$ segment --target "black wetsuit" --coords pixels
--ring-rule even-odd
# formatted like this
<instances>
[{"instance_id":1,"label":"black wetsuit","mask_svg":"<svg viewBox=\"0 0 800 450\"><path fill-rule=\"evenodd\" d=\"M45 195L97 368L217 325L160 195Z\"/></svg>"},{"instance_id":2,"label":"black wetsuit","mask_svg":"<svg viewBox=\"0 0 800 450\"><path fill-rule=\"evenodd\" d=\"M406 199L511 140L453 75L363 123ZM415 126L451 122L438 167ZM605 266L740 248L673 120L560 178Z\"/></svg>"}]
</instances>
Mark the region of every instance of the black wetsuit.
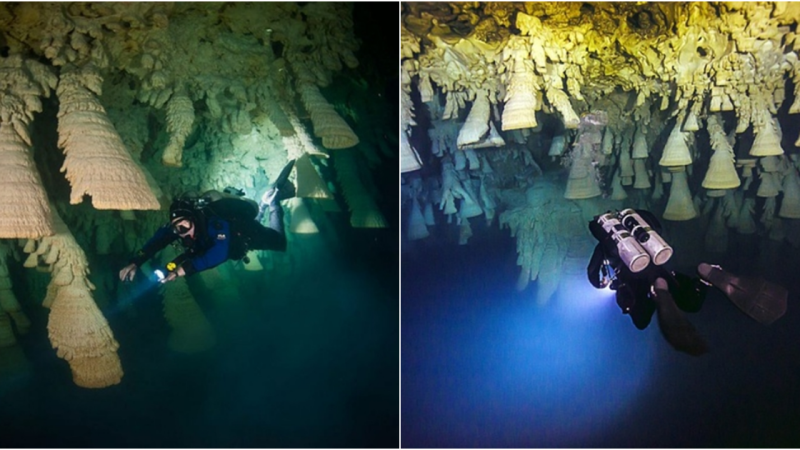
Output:
<instances>
[{"instance_id":1,"label":"black wetsuit","mask_svg":"<svg viewBox=\"0 0 800 450\"><path fill-rule=\"evenodd\" d=\"M616 274L616 278L611 284L610 288L616 291L617 303L625 314L629 314L635 326L640 329L645 329L650 323L657 306L652 297L651 288L657 278L665 279L676 304L684 311L695 312L699 310L705 295L706 286L697 279L668 270L667 264L658 266L651 262L642 272L632 273L620 257L615 243L595 220L589 222L589 228L593 235L599 242L595 248L587 268L587 276L591 284L598 289L602 288L601 279L604 260L608 260L611 267ZM661 233L661 224L653 214L644 210L635 210L656 232Z\"/></svg>"}]
</instances>

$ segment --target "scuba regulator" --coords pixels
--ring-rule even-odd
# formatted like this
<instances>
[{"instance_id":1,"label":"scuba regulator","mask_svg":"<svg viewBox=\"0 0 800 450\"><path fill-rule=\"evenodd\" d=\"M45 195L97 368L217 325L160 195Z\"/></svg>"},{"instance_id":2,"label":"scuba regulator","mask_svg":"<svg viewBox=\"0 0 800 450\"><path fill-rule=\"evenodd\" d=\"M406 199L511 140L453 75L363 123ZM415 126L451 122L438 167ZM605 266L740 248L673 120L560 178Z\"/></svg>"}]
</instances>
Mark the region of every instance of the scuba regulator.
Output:
<instances>
[{"instance_id":1,"label":"scuba regulator","mask_svg":"<svg viewBox=\"0 0 800 450\"><path fill-rule=\"evenodd\" d=\"M594 221L599 225L608 240L614 243L620 258L632 273L638 273L647 268L652 260L654 264L661 265L667 262L673 254L673 250L655 230L634 210L629 208L621 211L609 212L595 217ZM604 261L603 269L604 273L611 266ZM607 275L610 279L615 277Z\"/></svg>"}]
</instances>

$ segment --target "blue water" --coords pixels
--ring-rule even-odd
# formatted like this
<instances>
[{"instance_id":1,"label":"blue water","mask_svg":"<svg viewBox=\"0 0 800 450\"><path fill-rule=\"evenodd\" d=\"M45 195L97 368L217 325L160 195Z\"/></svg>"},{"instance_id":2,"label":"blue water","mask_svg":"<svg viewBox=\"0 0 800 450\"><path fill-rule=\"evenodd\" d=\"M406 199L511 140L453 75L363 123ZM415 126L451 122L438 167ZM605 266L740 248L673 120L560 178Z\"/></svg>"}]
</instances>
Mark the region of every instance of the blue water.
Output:
<instances>
[{"instance_id":1,"label":"blue water","mask_svg":"<svg viewBox=\"0 0 800 450\"><path fill-rule=\"evenodd\" d=\"M711 353L698 359L672 350L661 336L654 316L651 326L641 332L619 310L611 292L593 290L583 278L573 280L543 307L537 306L533 285L520 294L514 290L517 274L514 241L499 231L486 236L476 235L468 246L461 247L414 243L402 256L402 443L404 447L610 447L800 446L800 317L795 285L787 314L770 327L761 326L740 312L719 292L711 291L701 311L687 316L711 346Z\"/></svg>"}]
</instances>

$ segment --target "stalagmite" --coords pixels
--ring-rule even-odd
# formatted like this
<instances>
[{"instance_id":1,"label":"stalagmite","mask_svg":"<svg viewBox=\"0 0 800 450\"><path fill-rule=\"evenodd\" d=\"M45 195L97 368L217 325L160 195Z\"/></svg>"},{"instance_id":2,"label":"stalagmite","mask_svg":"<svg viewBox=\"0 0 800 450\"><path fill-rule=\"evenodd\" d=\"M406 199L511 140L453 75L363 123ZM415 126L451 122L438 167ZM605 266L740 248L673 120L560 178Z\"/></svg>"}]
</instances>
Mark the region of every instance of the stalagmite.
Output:
<instances>
[{"instance_id":1,"label":"stalagmite","mask_svg":"<svg viewBox=\"0 0 800 450\"><path fill-rule=\"evenodd\" d=\"M400 161L401 173L405 173L417 170L422 167L418 153L410 144L406 132L401 131L400 136L401 141L400 150Z\"/></svg>"},{"instance_id":2,"label":"stalagmite","mask_svg":"<svg viewBox=\"0 0 800 450\"><path fill-rule=\"evenodd\" d=\"M216 342L215 333L191 292L185 278L181 277L163 286L163 306L164 316L171 328L171 332L167 342L170 349L177 352L190 354L197 353L213 348Z\"/></svg>"},{"instance_id":3,"label":"stalagmite","mask_svg":"<svg viewBox=\"0 0 800 450\"><path fill-rule=\"evenodd\" d=\"M689 220L697 217L698 213L692 200L688 185L686 172L682 170L672 172L672 180L670 190L670 194L666 208L662 216L665 220L682 221Z\"/></svg>"},{"instance_id":4,"label":"stalagmite","mask_svg":"<svg viewBox=\"0 0 800 450\"><path fill-rule=\"evenodd\" d=\"M119 358L116 352L119 346L110 329L107 321L93 300L91 291L96 288L87 278L89 271L86 255L75 240L72 234L57 213L53 210L55 235L41 239L35 252L44 263L50 265L52 276L43 305L49 308L50 312L47 326L51 342L59 357L65 359L69 364L72 371L74 381L78 386L90 388L101 388L120 383L123 374Z\"/></svg>"},{"instance_id":5,"label":"stalagmite","mask_svg":"<svg viewBox=\"0 0 800 450\"><path fill-rule=\"evenodd\" d=\"M72 187L70 204L82 203L84 194L92 196L92 205L98 209L141 210L157 210L161 206L151 190L141 169L132 159L95 95L100 95L102 80L96 69L88 66L81 70L63 68L57 90L60 103L58 117L58 144L66 155L62 168Z\"/></svg>"}]
</instances>

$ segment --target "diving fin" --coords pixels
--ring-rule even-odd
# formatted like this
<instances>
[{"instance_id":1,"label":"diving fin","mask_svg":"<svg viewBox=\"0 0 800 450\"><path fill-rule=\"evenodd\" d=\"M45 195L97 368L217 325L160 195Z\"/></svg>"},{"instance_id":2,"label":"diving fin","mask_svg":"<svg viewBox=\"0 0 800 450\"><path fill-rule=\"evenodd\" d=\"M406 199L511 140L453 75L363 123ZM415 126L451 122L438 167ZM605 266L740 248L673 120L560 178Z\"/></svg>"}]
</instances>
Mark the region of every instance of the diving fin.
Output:
<instances>
[{"instance_id":1,"label":"diving fin","mask_svg":"<svg viewBox=\"0 0 800 450\"><path fill-rule=\"evenodd\" d=\"M695 356L699 356L708 352L708 347L706 343L686 317L684 313L677 307L672 296L669 291L666 281L662 278L658 278L654 284L654 301L656 305L659 327L665 339L674 348L679 351Z\"/></svg>"},{"instance_id":2,"label":"diving fin","mask_svg":"<svg viewBox=\"0 0 800 450\"><path fill-rule=\"evenodd\" d=\"M273 201L278 202L294 197L296 193L296 190L293 183L287 183L288 178L295 163L295 160L290 160L281 171L275 181L265 193L262 198L262 203L267 203L267 199L271 196L274 191L277 190L277 194Z\"/></svg>"},{"instance_id":3,"label":"diving fin","mask_svg":"<svg viewBox=\"0 0 800 450\"><path fill-rule=\"evenodd\" d=\"M765 280L761 277L740 277L724 270L719 266L700 263L697 269L699 275L705 280L720 290L741 310L755 320L763 324L768 325L780 318L785 314L787 306L788 291L783 287Z\"/></svg>"}]
</instances>

